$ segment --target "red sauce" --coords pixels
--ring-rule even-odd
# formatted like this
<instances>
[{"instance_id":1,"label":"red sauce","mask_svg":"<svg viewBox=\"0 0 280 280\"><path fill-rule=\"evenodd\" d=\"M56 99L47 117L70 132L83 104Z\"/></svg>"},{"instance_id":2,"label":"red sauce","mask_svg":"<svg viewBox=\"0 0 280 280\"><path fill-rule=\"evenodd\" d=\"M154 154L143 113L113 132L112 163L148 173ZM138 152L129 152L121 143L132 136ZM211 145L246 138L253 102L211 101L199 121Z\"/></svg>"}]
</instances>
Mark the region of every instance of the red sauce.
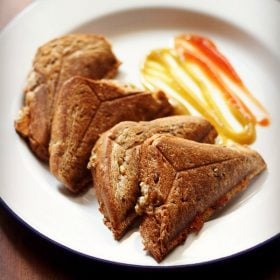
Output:
<instances>
[{"instance_id":1,"label":"red sauce","mask_svg":"<svg viewBox=\"0 0 280 280\"><path fill-rule=\"evenodd\" d=\"M226 142L229 140L243 144L252 144L256 136L255 126L258 124L265 126L270 123L270 118L268 113L262 105L249 91L233 67L212 41L201 36L195 35L182 35L175 38L174 48L164 48L151 51L147 56L145 61L142 66L141 71L143 84L149 89L160 89L166 92L169 96L177 101L182 107L186 108L185 112L199 113L214 125L219 133L222 142ZM192 112L194 108L196 112Z\"/></svg>"},{"instance_id":2,"label":"red sauce","mask_svg":"<svg viewBox=\"0 0 280 280\"><path fill-rule=\"evenodd\" d=\"M257 117L257 123L263 126L269 125L270 121L270 117L267 111L264 107L249 91L239 76L230 63L225 57L224 55L220 53L215 44L210 40L204 37L196 35L181 35L175 39L175 47L179 53L183 54L188 60L194 53L190 52L186 47L185 42L196 48L198 52L211 61L211 63L205 66L214 65L218 69L224 73L228 78L232 82L242 90L243 94L246 95L249 100L261 113L261 115ZM248 107L249 105L246 106L242 100L238 98L234 98L235 105L237 105L239 109L244 115L244 116L256 119L250 111ZM211 78L219 87L223 86L223 92L227 94L227 98L233 98L233 95L230 94L228 95L229 90L222 85L221 80L217 80L213 75L209 75L209 70L208 72L209 78ZM206 67L200 63L205 71ZM232 102L233 100L229 101Z\"/></svg>"}]
</instances>

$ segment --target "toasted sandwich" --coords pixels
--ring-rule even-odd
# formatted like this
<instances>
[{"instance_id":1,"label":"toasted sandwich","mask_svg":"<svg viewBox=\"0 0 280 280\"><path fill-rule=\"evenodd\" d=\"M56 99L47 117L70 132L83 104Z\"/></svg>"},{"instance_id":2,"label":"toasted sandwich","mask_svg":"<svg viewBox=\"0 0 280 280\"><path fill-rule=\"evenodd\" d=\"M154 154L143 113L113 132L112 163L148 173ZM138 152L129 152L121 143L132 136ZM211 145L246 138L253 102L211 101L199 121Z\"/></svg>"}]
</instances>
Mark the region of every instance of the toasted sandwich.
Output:
<instances>
[{"instance_id":1,"label":"toasted sandwich","mask_svg":"<svg viewBox=\"0 0 280 280\"><path fill-rule=\"evenodd\" d=\"M137 217L135 210L135 205L140 192L138 185L139 153L139 149L142 143L148 138L155 134L163 133L168 133L180 137L190 139L201 142L213 143L217 134L213 126L207 121L199 117L187 116L173 116L154 120L149 122L121 122L108 131L101 135L92 152L90 163L96 193L100 206L100 210L104 216L104 223L112 230L115 239L119 240L133 223Z\"/></svg>"},{"instance_id":2,"label":"toasted sandwich","mask_svg":"<svg viewBox=\"0 0 280 280\"><path fill-rule=\"evenodd\" d=\"M93 79L110 78L114 76L119 66L119 62L111 50L111 46L103 36L86 34L70 34L50 41L38 49L34 59L32 69L28 77L26 86L24 90L24 106L20 111L15 124L16 131L27 141L32 151L43 161L48 161L49 157L48 149L49 145L51 123L57 94L65 81L74 76L78 75Z\"/></svg>"},{"instance_id":3,"label":"toasted sandwich","mask_svg":"<svg viewBox=\"0 0 280 280\"><path fill-rule=\"evenodd\" d=\"M51 139L49 147L50 157L50 170L70 191L77 192L86 187L92 181L90 172L87 168L88 161L93 147L100 134L122 121L127 120L138 121L149 120L171 114L173 109L165 95L161 92L153 94L152 93L139 90L134 87L123 85L111 80L100 80L96 81L80 77L74 77L65 82L58 95L52 123L51 134Z\"/></svg>"},{"instance_id":4,"label":"toasted sandwich","mask_svg":"<svg viewBox=\"0 0 280 280\"><path fill-rule=\"evenodd\" d=\"M245 147L239 146L226 147L199 143L172 136L162 135L157 135L147 139L141 147L139 183L141 188L141 194L136 207L136 211L145 216L140 226L140 232L146 250L159 262L176 246L184 242L190 232L198 232L210 216L218 209L222 207L238 193L248 187L250 180L266 168L266 164L260 155L255 151Z\"/></svg>"}]
</instances>

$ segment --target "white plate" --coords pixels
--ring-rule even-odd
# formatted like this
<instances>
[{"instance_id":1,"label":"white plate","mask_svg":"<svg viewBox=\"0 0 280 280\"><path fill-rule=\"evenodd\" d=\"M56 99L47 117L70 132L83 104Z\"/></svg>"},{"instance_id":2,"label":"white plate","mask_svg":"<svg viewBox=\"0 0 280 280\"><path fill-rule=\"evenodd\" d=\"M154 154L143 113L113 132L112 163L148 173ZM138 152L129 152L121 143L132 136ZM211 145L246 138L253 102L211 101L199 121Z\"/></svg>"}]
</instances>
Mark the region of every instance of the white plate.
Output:
<instances>
[{"instance_id":1,"label":"white plate","mask_svg":"<svg viewBox=\"0 0 280 280\"><path fill-rule=\"evenodd\" d=\"M1 135L0 158L1 198L14 213L34 229L46 237L77 252L104 260L135 265L166 266L186 265L215 260L232 255L253 247L279 234L280 230L279 146L280 130L279 122L280 56L279 30L280 22L280 4L274 0L268 1L231 1L133 0L105 0L101 1L81 0L77 1L61 0L50 0L35 2L2 31L0 38L0 117ZM182 32L202 34L213 39L234 65L251 90L270 111L273 123L267 128L258 128L257 140L253 146L261 153L268 164L268 170L254 181L248 190L213 219L205 224L198 236L191 235L183 246L179 246L161 264L157 264L144 250L137 230L131 232L120 242L114 241L110 232L103 224L93 189L80 197L70 197L64 194L58 183L50 174L47 168L36 159L22 140L17 135L13 127L13 121L22 103L22 88L37 47L52 38L72 31L102 33L111 40L115 53L122 61L120 79L139 84L139 62L150 49L168 46L174 36Z\"/></svg>"}]
</instances>

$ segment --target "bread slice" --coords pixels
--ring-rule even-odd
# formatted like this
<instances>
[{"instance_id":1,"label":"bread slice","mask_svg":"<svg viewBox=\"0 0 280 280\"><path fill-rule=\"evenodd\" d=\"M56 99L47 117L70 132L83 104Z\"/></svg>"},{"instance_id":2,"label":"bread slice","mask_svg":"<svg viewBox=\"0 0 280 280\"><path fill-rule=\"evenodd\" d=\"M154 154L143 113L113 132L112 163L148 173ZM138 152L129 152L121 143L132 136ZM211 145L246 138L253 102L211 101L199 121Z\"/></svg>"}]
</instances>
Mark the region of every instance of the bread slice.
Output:
<instances>
[{"instance_id":1,"label":"bread slice","mask_svg":"<svg viewBox=\"0 0 280 280\"><path fill-rule=\"evenodd\" d=\"M85 187L91 180L90 172L87 167L92 148L101 133L107 130L116 124L122 121L127 120L137 121L153 119L159 117L165 116L172 113L173 108L169 103L165 95L161 92L154 94L123 85L111 80L101 80L95 81L80 77L74 77L67 81L63 86L57 97L57 102L52 124L51 139L49 147L50 155L50 170L70 191L75 192L79 191Z\"/></svg>"},{"instance_id":2,"label":"bread slice","mask_svg":"<svg viewBox=\"0 0 280 280\"><path fill-rule=\"evenodd\" d=\"M141 147L140 172L139 176L142 195L139 199L136 208L139 214L144 213L144 218L140 226L140 230L146 250L159 262L175 247L184 242L190 232L200 230L204 223L217 209L222 207L238 193L248 187L249 181L266 168L265 162L258 153L248 148L240 146L227 147L215 145L203 144L171 136L156 135L147 140Z\"/></svg>"},{"instance_id":3,"label":"bread slice","mask_svg":"<svg viewBox=\"0 0 280 280\"><path fill-rule=\"evenodd\" d=\"M32 69L28 77L26 86L24 90L24 106L20 111L15 124L16 131L27 140L32 150L41 160L48 161L49 155L48 148L50 137L50 128L56 96L64 82L73 76L78 75L93 79L110 78L114 76L120 63L111 50L111 46L103 36L86 34L70 34L50 41L38 49L34 59Z\"/></svg>"},{"instance_id":4,"label":"bread slice","mask_svg":"<svg viewBox=\"0 0 280 280\"><path fill-rule=\"evenodd\" d=\"M134 208L140 193L138 185L138 177L139 147L146 139L157 133L169 133L179 137L191 139L196 141L213 143L217 133L211 124L207 121L199 117L185 116L173 116L155 120L148 122L123 122L118 124L102 135L96 144L92 152L90 162L96 194L100 205L100 210L104 215L105 224L112 230L114 236L117 240L121 238L133 222L137 216Z\"/></svg>"}]
</instances>

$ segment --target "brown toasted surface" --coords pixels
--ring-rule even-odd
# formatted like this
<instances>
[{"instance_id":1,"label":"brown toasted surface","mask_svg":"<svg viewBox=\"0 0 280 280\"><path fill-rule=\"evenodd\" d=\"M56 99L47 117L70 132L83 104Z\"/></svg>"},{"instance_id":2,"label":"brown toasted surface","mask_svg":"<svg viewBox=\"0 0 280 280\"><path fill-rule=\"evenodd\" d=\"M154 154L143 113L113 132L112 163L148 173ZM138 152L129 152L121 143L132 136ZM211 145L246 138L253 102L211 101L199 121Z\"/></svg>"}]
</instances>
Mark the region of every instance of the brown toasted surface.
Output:
<instances>
[{"instance_id":1,"label":"brown toasted surface","mask_svg":"<svg viewBox=\"0 0 280 280\"><path fill-rule=\"evenodd\" d=\"M180 137L190 139L197 141L204 141L213 143L216 136L216 132L212 125L204 119L198 117L186 116L173 116L154 120L149 122L121 122L102 135L94 147L90 161L92 168L93 179L98 200L100 204L100 209L105 218L105 223L112 231L116 239L120 239L137 216L134 209L139 194L138 179L139 147L146 139L157 133L168 133ZM168 179L170 174L166 174Z\"/></svg>"},{"instance_id":2,"label":"brown toasted surface","mask_svg":"<svg viewBox=\"0 0 280 280\"><path fill-rule=\"evenodd\" d=\"M50 155L50 170L68 189L74 192L78 191L85 187L91 180L90 172L87 168L91 150L100 134L120 122L126 120L140 121L141 120L148 120L170 114L173 109L165 96L162 92L153 95L128 86L121 85L114 81L110 80L101 80L95 81L80 77L74 77L66 82L63 86L57 97L57 102L52 124L51 139L49 147Z\"/></svg>"},{"instance_id":3,"label":"brown toasted surface","mask_svg":"<svg viewBox=\"0 0 280 280\"><path fill-rule=\"evenodd\" d=\"M47 161L49 157L48 148L50 137L50 128L56 96L64 82L73 76L78 75L94 79L109 78L113 77L117 70L119 63L112 51L110 45L104 37L99 35L81 34L70 34L50 41L38 49L34 59L32 69L28 77L26 86L24 90L25 97L24 104L15 123L15 127L18 133L22 135L28 142L33 152L42 160Z\"/></svg>"},{"instance_id":4,"label":"brown toasted surface","mask_svg":"<svg viewBox=\"0 0 280 280\"><path fill-rule=\"evenodd\" d=\"M259 154L251 149L239 146L227 147L199 143L171 136L163 136L157 135L147 140L141 147L140 176L142 196L138 199L137 211L146 214L140 227L140 231L145 247L156 260L160 261L175 247L183 242L190 231L198 231L209 217L217 208L221 207L236 194L248 186L250 180L266 168L266 164Z\"/></svg>"}]
</instances>

